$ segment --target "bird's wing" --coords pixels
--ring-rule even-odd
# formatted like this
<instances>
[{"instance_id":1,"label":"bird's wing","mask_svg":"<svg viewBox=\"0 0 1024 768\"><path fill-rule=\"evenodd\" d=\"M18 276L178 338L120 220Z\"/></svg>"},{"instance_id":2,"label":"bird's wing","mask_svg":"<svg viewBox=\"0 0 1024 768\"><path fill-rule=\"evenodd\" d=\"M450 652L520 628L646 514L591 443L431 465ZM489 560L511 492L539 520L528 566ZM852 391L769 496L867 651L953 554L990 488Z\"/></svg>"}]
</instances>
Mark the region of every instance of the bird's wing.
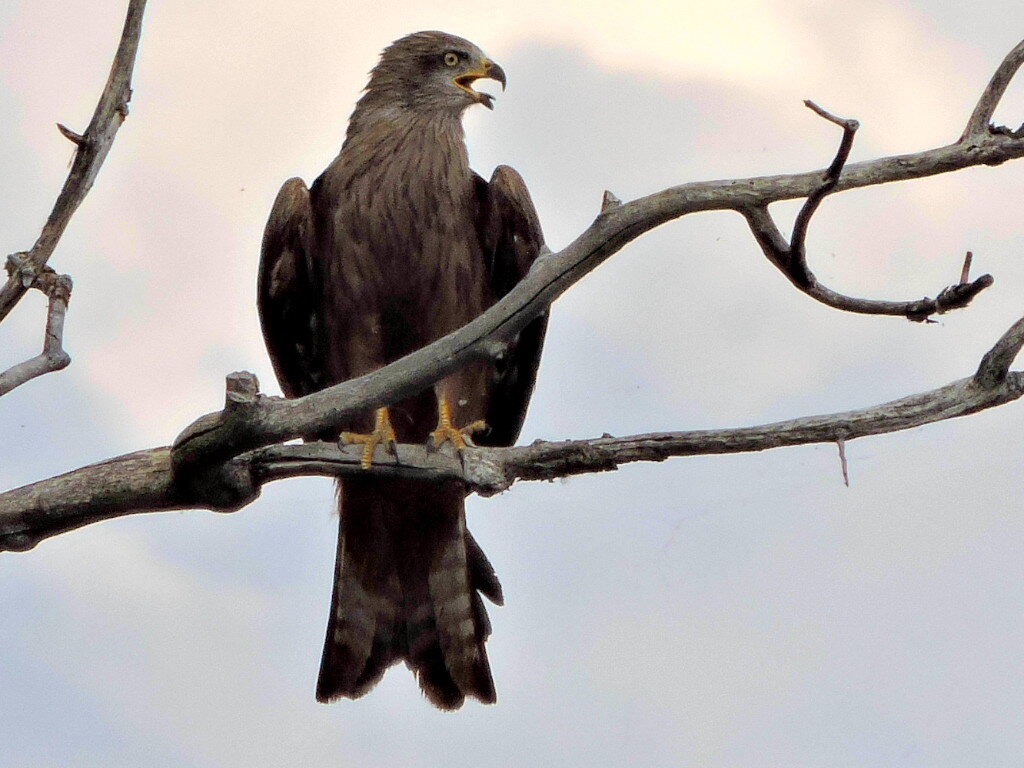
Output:
<instances>
[{"instance_id":1,"label":"bird's wing","mask_svg":"<svg viewBox=\"0 0 1024 768\"><path fill-rule=\"evenodd\" d=\"M540 222L525 184L519 174L509 166L497 166L488 184L478 177L478 191L482 198L480 229L495 299L503 297L525 276L544 245ZM537 374L548 318L546 312L533 321L512 341L506 354L497 363L496 377L491 387L486 421L490 429L476 441L483 445L510 445L514 443L521 429Z\"/></svg>"},{"instance_id":2,"label":"bird's wing","mask_svg":"<svg viewBox=\"0 0 1024 768\"><path fill-rule=\"evenodd\" d=\"M313 218L309 190L300 178L292 178L285 182L277 196L263 236L258 283L258 309L265 342L277 377L286 396L299 397L324 387L323 345L321 339L320 297L318 287L319 276L314 260Z\"/></svg>"}]
</instances>

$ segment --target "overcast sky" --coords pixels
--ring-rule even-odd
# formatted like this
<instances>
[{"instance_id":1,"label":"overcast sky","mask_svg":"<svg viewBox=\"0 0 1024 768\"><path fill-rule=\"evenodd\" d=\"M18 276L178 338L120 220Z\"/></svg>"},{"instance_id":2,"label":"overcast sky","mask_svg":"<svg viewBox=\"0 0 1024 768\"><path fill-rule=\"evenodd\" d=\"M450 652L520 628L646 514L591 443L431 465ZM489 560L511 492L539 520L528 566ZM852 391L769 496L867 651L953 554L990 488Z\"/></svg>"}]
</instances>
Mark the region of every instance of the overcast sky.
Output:
<instances>
[{"instance_id":1,"label":"overcast sky","mask_svg":"<svg viewBox=\"0 0 1024 768\"><path fill-rule=\"evenodd\" d=\"M852 485L844 488L834 445L672 461L548 484L521 484L499 498L469 501L469 523L503 579L507 605L494 609L490 654L500 702L443 715L426 704L405 667L394 668L369 697L322 706L312 698L331 591L336 528L329 480L290 481L267 487L259 501L234 516L187 511L106 522L0 558L0 766L726 766L1012 766L1024 755L1024 525L1020 404L967 418L847 445ZM150 0L130 111L101 175L50 263L76 280L66 336L72 367L28 384L0 400L0 488L10 488L128 451L168 444L193 418L220 406L226 372L254 370L267 392L279 393L259 335L254 293L261 230L280 182L296 174L310 182L338 152L349 113L381 48L406 32L437 27L470 38L504 66L510 80L493 113L477 108L466 116L473 167L487 177L498 162L516 166L529 184L552 249L564 246L592 221L606 188L625 200L687 181L812 170L830 162L840 131L802 107L804 97L861 122L853 160L936 147L956 139L987 79L1024 30L1020 2L778 0L744 2L529 0L506 3ZM705 214L669 224L629 246L558 301L523 441L752 424L879 403L970 375L986 350L1024 310L1023 163L830 197L811 226L811 266L831 288L872 298L917 299L955 281L966 249L997 282L969 308L929 325L840 314L799 295L764 259L736 214ZM106 77L127 3L83 0L0 0L0 254L31 247L67 172L72 148L53 123L84 129ZM0 369L38 353L45 308L40 296L29 296L0 328ZM1015 127L1024 121L1024 88L1014 87L996 118ZM793 204L773 206L788 231Z\"/></svg>"}]
</instances>

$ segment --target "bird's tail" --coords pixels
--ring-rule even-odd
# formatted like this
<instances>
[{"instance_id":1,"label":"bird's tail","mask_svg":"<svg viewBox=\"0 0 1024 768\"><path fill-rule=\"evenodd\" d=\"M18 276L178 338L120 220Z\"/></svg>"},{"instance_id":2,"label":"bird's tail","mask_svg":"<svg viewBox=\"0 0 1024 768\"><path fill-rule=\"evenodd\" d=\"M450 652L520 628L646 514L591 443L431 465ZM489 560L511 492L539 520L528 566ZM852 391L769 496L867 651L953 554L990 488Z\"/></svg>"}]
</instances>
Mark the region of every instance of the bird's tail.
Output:
<instances>
[{"instance_id":1,"label":"bird's tail","mask_svg":"<svg viewBox=\"0 0 1024 768\"><path fill-rule=\"evenodd\" d=\"M495 702L495 692L484 643L491 630L480 592L499 605L502 601L501 587L489 562L465 527L464 492L462 485L357 478L339 482L340 532L332 603L317 689L317 700L325 702L342 696L356 698L370 691L390 665L404 659L416 675L426 697L440 709L458 709L469 695L489 704Z\"/></svg>"}]
</instances>

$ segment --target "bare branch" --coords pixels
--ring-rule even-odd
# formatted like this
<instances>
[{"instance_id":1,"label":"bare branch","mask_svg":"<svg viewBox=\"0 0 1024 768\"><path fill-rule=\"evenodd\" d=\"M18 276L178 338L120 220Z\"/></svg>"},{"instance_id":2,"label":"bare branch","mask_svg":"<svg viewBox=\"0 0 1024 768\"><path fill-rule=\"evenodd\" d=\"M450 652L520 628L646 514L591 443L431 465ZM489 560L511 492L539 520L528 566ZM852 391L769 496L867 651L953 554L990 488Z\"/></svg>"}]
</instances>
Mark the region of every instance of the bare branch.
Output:
<instances>
[{"instance_id":1,"label":"bare branch","mask_svg":"<svg viewBox=\"0 0 1024 768\"><path fill-rule=\"evenodd\" d=\"M849 467L845 448L846 442L844 438L840 437L836 442L840 461L843 480L846 487L850 487Z\"/></svg>"},{"instance_id":2,"label":"bare branch","mask_svg":"<svg viewBox=\"0 0 1024 768\"><path fill-rule=\"evenodd\" d=\"M973 379L974 383L983 388L988 389L998 388L1006 381L1009 374L1009 368L1024 345L1024 317L1015 323L1000 339L996 344L984 357Z\"/></svg>"},{"instance_id":3,"label":"bare branch","mask_svg":"<svg viewBox=\"0 0 1024 768\"><path fill-rule=\"evenodd\" d=\"M973 259L973 253L967 250L961 272L959 282L961 285L969 283L970 279L969 277Z\"/></svg>"},{"instance_id":4,"label":"bare branch","mask_svg":"<svg viewBox=\"0 0 1024 768\"><path fill-rule=\"evenodd\" d=\"M42 351L38 356L14 366L0 374L0 396L37 377L66 368L71 363L71 358L63 348L63 335L64 321L72 287L71 277L64 275L56 275L50 269L36 281L36 286L49 297L47 318Z\"/></svg>"},{"instance_id":5,"label":"bare branch","mask_svg":"<svg viewBox=\"0 0 1024 768\"><path fill-rule=\"evenodd\" d=\"M538 441L528 446L467 449L460 459L416 445L399 444L394 456L379 446L370 469L361 468L362 448L322 442L303 445L277 445L243 454L206 473L203 478L223 483L202 486L208 495L196 496L197 485L190 485L184 496L170 448L163 447L126 455L0 494L0 550L26 550L48 537L94 522L135 513L193 508L233 511L256 498L263 483L303 475L348 476L352 475L397 476L429 480L462 480L469 490L486 496L506 491L516 480L544 480L617 469L622 464L640 461L662 461L670 457L750 452L810 443L838 443L847 481L844 447L852 439L908 429L969 414L1008 403L1024 395L1024 373L1013 372L991 386L979 386L975 376L933 390L869 408L790 420L746 428L658 433L555 442ZM244 373L229 377L229 390L247 392L234 407L248 408L261 399L249 386L256 378ZM1024 317L1010 331L1018 347L1024 338ZM1005 335L985 358L999 354L1007 342Z\"/></svg>"},{"instance_id":6,"label":"bare branch","mask_svg":"<svg viewBox=\"0 0 1024 768\"><path fill-rule=\"evenodd\" d=\"M175 464L187 474L189 468L222 461L247 451L315 432L337 429L356 414L414 395L470 361L486 355L484 348L492 339L510 339L570 287L631 241L664 222L692 213L713 210L735 210L756 219L770 202L812 195L822 185L822 172L685 184L604 210L587 230L567 247L538 260L531 271L508 295L467 326L375 372L293 400L263 398L247 420L221 418L220 414L207 414L186 430L175 443ZM1024 140L994 133L967 145L956 144L923 152L848 165L842 171L834 191L928 176L983 164L995 165L1024 155ZM845 297L813 282L816 298L833 307L852 311L903 316L918 319L963 306L993 281L986 274L970 284L946 290L938 298L904 302L871 301ZM765 224L768 238L778 232Z\"/></svg>"},{"instance_id":7,"label":"bare branch","mask_svg":"<svg viewBox=\"0 0 1024 768\"><path fill-rule=\"evenodd\" d=\"M819 302L834 308L855 313L903 316L914 321L927 321L932 314L939 314L967 306L976 295L993 283L991 275L983 275L973 282L966 282L970 264L969 255L961 274L961 282L943 289L935 299L926 298L912 301L895 302L856 298L836 292L821 284L808 266L806 254L806 236L811 218L825 197L835 190L841 178L842 171L851 150L854 136L859 124L856 120L840 118L828 112L813 102L805 100L805 105L827 120L843 127L844 134L836 155L817 188L810 193L796 218L790 243L786 241L767 209L767 204L741 209L756 240L768 259L802 292Z\"/></svg>"},{"instance_id":8,"label":"bare branch","mask_svg":"<svg viewBox=\"0 0 1024 768\"><path fill-rule=\"evenodd\" d=\"M834 190L839 181L840 175L848 159L859 124L856 120L836 117L808 99L804 104L819 115L843 128L843 138L833 161L827 170L822 184L808 196L795 221L790 248L792 260L799 263L801 270L807 274L805 246L806 232L812 217L823 199Z\"/></svg>"},{"instance_id":9,"label":"bare branch","mask_svg":"<svg viewBox=\"0 0 1024 768\"><path fill-rule=\"evenodd\" d=\"M141 23L146 0L131 0L119 46L105 87L90 123L84 134L80 136L58 124L63 134L78 146L71 170L36 243L25 255L28 263L38 275L53 252L72 216L90 189L126 115L131 92L130 83L141 32ZM23 282L12 276L0 291L0 323L5 319L27 290Z\"/></svg>"},{"instance_id":10,"label":"bare branch","mask_svg":"<svg viewBox=\"0 0 1024 768\"><path fill-rule=\"evenodd\" d=\"M30 546L40 530L66 530L96 519L106 504L116 516L130 511L198 507L232 511L254 499L265 480L306 472L321 473L329 463L331 475L354 470L359 457L324 459L296 452L302 445L256 450L306 434L335 431L353 416L418 393L470 361L491 356L571 286L628 243L664 222L703 210L734 210L753 218L758 241L780 249L785 242L765 210L774 201L820 195L824 184L832 192L943 173L982 164L995 165L1024 155L1024 137L992 131L946 147L842 167L845 157L842 146L830 171L685 184L628 203L606 206L589 228L559 253L545 252L522 281L497 304L463 328L378 371L291 401L258 395L253 376L237 375L223 411L202 416L180 435L172 448L134 454L0 495L0 536L14 536L17 547ZM1004 374L1024 335L1024 327L991 351L974 377L931 392L870 409L744 429L677 433L540 444L519 448L477 450L466 455L462 475L470 488L484 494L500 492L517 479L543 479L611 469L627 461L661 460L669 456L748 451L811 442L831 442L902 429L970 413L1017 399L1024 390L1024 374ZM963 304L992 280L987 276L920 302L877 302L871 311L921 317ZM858 301L811 283L826 302L841 308ZM111 480L108 471L141 462L143 477ZM373 471L407 472L416 448L402 446L402 465ZM75 520L53 517L70 505ZM414 471L457 471L433 466L440 458L431 457L432 466ZM43 514L44 526L31 523ZM115 485L96 486L105 478ZM994 368L1000 375L982 373Z\"/></svg>"},{"instance_id":11,"label":"bare branch","mask_svg":"<svg viewBox=\"0 0 1024 768\"><path fill-rule=\"evenodd\" d=\"M981 96L967 123L964 131L960 138L960 142L981 138L988 134L993 115L1009 84L1024 62L1024 40L1006 56L997 69Z\"/></svg>"},{"instance_id":12,"label":"bare branch","mask_svg":"<svg viewBox=\"0 0 1024 768\"><path fill-rule=\"evenodd\" d=\"M57 123L56 125L60 133L66 138L77 146L81 146L85 142L85 138L80 134L73 131L61 123Z\"/></svg>"}]
</instances>

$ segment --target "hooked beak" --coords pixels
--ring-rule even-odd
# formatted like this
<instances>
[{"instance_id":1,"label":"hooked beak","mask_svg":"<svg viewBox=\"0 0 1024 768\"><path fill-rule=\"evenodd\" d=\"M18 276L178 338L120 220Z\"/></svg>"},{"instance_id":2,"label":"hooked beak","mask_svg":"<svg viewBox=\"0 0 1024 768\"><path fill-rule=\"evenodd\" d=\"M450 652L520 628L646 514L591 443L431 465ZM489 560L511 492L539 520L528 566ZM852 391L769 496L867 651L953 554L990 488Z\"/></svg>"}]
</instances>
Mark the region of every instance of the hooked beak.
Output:
<instances>
[{"instance_id":1,"label":"hooked beak","mask_svg":"<svg viewBox=\"0 0 1024 768\"><path fill-rule=\"evenodd\" d=\"M479 68L462 74L453 79L456 85L472 95L475 100L488 108L493 110L493 95L477 91L472 88L472 84L479 79L491 79L500 83L504 92L506 85L506 75L501 66L485 58L481 60Z\"/></svg>"}]
</instances>

